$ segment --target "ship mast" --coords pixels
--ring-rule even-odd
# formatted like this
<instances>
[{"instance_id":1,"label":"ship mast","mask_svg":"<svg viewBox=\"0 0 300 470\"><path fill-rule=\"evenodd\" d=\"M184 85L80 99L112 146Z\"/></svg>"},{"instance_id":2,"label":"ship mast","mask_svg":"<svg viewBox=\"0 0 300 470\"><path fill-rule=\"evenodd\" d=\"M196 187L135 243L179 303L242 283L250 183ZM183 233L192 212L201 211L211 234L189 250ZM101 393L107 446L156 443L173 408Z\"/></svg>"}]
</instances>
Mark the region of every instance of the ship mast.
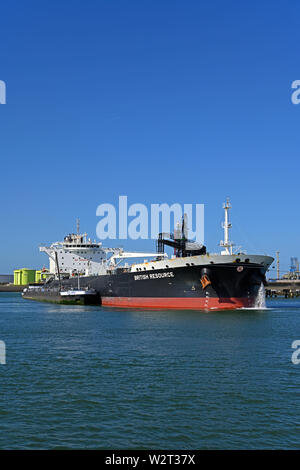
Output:
<instances>
[{"instance_id":1,"label":"ship mast","mask_svg":"<svg viewBox=\"0 0 300 470\"><path fill-rule=\"evenodd\" d=\"M225 212L225 220L222 225L222 226L224 230L224 240L220 242L220 246L224 247L226 249L221 252L221 254L226 255L230 255L232 254L232 250L233 244L229 239L229 229L232 228L232 224L229 221L229 210L232 207L230 203L229 198L227 198L225 203L223 204L223 208Z\"/></svg>"}]
</instances>

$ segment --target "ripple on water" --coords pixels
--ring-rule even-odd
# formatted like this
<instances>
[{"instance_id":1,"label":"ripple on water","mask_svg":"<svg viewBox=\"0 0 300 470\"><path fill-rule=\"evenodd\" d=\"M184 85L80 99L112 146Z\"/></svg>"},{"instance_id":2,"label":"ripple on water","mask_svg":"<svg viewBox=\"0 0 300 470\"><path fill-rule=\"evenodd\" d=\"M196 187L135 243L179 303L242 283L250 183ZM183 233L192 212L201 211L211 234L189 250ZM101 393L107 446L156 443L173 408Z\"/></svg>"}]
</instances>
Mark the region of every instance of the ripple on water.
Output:
<instances>
[{"instance_id":1,"label":"ripple on water","mask_svg":"<svg viewBox=\"0 0 300 470\"><path fill-rule=\"evenodd\" d=\"M23 301L19 294L0 294L0 330L7 347L7 365L1 367L0 411L2 431L0 435L0 448L54 449L95 448L137 448L141 449L162 448L297 448L299 432L299 368L291 363L291 341L298 339L300 311L300 300L270 300L265 310L204 313L194 312L113 311L99 308L65 307Z\"/></svg>"}]
</instances>

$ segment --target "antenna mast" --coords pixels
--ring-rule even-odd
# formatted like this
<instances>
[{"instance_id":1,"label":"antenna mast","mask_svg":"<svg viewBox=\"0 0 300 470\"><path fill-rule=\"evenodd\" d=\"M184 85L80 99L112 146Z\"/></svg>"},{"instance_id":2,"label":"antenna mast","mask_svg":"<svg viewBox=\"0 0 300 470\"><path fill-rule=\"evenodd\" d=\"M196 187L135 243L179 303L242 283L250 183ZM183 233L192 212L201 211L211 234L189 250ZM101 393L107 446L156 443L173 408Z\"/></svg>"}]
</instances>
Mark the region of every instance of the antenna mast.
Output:
<instances>
[{"instance_id":1,"label":"antenna mast","mask_svg":"<svg viewBox=\"0 0 300 470\"><path fill-rule=\"evenodd\" d=\"M77 235L81 234L80 233L80 220L78 217L76 220L76 225Z\"/></svg>"},{"instance_id":2,"label":"antenna mast","mask_svg":"<svg viewBox=\"0 0 300 470\"><path fill-rule=\"evenodd\" d=\"M232 250L233 244L229 239L229 229L232 228L232 224L229 221L229 210L232 207L230 203L229 198L227 198L225 203L223 204L223 208L225 212L225 220L222 226L224 230L224 240L220 242L220 246L225 248L226 249L221 252L221 254L228 255L232 254Z\"/></svg>"},{"instance_id":3,"label":"antenna mast","mask_svg":"<svg viewBox=\"0 0 300 470\"><path fill-rule=\"evenodd\" d=\"M280 278L280 261L279 256L280 252L278 251L276 251L276 260L277 276L277 280L281 279Z\"/></svg>"}]
</instances>

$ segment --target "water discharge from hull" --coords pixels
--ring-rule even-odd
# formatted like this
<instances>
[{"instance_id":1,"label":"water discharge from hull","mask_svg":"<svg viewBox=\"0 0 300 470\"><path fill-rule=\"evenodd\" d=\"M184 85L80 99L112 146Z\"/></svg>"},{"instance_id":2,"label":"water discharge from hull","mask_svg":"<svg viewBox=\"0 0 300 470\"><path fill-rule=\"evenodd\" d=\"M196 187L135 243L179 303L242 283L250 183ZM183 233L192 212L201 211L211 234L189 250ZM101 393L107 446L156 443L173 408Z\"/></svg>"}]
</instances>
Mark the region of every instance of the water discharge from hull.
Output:
<instances>
[{"instance_id":1,"label":"water discharge from hull","mask_svg":"<svg viewBox=\"0 0 300 470\"><path fill-rule=\"evenodd\" d=\"M266 301L265 288L263 283L261 283L258 292L255 302L254 307L254 309L260 310L264 310L267 308L266 305Z\"/></svg>"},{"instance_id":2,"label":"water discharge from hull","mask_svg":"<svg viewBox=\"0 0 300 470\"><path fill-rule=\"evenodd\" d=\"M265 289L264 284L262 283L259 288L257 295L251 307L242 307L237 310L269 310L269 309L266 304L266 300Z\"/></svg>"}]
</instances>

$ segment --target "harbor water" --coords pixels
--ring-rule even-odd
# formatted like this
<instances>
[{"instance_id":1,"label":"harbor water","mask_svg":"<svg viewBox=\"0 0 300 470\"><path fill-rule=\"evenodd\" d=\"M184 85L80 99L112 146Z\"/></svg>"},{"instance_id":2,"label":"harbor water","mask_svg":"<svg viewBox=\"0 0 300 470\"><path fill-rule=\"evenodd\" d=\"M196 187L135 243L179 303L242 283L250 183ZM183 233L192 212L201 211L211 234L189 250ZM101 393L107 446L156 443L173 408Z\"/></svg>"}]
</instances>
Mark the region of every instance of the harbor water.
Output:
<instances>
[{"instance_id":1,"label":"harbor water","mask_svg":"<svg viewBox=\"0 0 300 470\"><path fill-rule=\"evenodd\" d=\"M270 299L265 308L216 312L127 310L92 307L54 305L23 300L19 293L0 293L0 339L6 344L6 364L0 364L0 416L1 420L0 449L264 449L295 449L299 447L300 433L300 366L292 362L292 342L300 339L300 299Z\"/></svg>"}]
</instances>

